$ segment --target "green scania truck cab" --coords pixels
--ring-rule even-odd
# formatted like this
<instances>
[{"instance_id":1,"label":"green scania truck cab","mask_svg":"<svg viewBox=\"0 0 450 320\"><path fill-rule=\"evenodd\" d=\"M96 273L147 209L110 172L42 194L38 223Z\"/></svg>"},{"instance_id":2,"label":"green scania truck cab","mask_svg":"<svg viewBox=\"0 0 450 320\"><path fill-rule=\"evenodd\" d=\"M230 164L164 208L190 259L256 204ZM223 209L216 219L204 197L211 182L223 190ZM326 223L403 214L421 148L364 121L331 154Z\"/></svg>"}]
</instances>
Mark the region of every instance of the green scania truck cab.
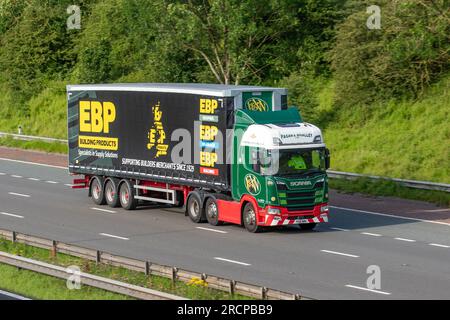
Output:
<instances>
[{"instance_id":1,"label":"green scania truck cab","mask_svg":"<svg viewBox=\"0 0 450 320\"><path fill-rule=\"evenodd\" d=\"M297 108L291 108L287 110L263 112L240 110L236 113L236 118L234 134L232 177L232 196L235 201L249 200L248 204L242 207L242 222L249 231L256 232L260 227L298 224L305 229L312 229L318 222L328 222L328 187L326 170L329 166L329 153L325 146L321 132L317 127L303 122Z\"/></svg>"}]
</instances>

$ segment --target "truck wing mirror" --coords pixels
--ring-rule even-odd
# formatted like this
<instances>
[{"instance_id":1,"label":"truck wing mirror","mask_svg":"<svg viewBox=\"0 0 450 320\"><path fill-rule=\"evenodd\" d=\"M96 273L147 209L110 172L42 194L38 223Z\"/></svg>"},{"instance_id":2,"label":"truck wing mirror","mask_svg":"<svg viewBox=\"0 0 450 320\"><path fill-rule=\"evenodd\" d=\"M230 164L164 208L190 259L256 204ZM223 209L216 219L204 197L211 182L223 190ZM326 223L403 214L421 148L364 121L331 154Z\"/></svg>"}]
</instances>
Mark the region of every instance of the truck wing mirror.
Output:
<instances>
[{"instance_id":1,"label":"truck wing mirror","mask_svg":"<svg viewBox=\"0 0 450 320\"><path fill-rule=\"evenodd\" d=\"M327 171L330 167L330 152L328 148L326 148L325 151L325 165Z\"/></svg>"}]
</instances>

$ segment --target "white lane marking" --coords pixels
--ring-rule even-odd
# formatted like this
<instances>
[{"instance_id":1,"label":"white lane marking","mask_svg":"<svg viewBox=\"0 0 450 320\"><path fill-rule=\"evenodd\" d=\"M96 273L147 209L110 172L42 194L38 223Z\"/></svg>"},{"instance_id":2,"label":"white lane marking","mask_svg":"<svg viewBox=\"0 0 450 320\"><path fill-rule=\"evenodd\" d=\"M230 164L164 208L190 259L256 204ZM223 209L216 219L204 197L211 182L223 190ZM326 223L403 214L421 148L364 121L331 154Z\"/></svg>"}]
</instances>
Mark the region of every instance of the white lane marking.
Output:
<instances>
[{"instance_id":1,"label":"white lane marking","mask_svg":"<svg viewBox=\"0 0 450 320\"><path fill-rule=\"evenodd\" d=\"M444 248L450 248L450 246L441 244L433 243L428 244L431 246L432 246Z\"/></svg>"},{"instance_id":2,"label":"white lane marking","mask_svg":"<svg viewBox=\"0 0 450 320\"><path fill-rule=\"evenodd\" d=\"M42 166L47 167L61 169L69 170L68 169L67 167L63 167L59 166L45 164L32 162L27 161L17 160L5 158L0 158L0 160L5 161L15 162L20 163L34 165Z\"/></svg>"},{"instance_id":3,"label":"white lane marking","mask_svg":"<svg viewBox=\"0 0 450 320\"><path fill-rule=\"evenodd\" d=\"M359 258L359 256L351 254L343 253L334 251L326 250L321 250L321 252L333 254L338 255L346 256L348 257Z\"/></svg>"},{"instance_id":4,"label":"white lane marking","mask_svg":"<svg viewBox=\"0 0 450 320\"><path fill-rule=\"evenodd\" d=\"M341 228L335 227L331 227L329 228L335 230L339 231L343 231L346 232L351 230L348 229Z\"/></svg>"},{"instance_id":5,"label":"white lane marking","mask_svg":"<svg viewBox=\"0 0 450 320\"><path fill-rule=\"evenodd\" d=\"M29 195L23 194L12 192L7 192L11 195L23 197L25 197L29 198L31 196Z\"/></svg>"},{"instance_id":6,"label":"white lane marking","mask_svg":"<svg viewBox=\"0 0 450 320\"><path fill-rule=\"evenodd\" d=\"M118 236L110 234L104 233L99 233L99 235L107 237L108 237L124 240L129 240L129 238Z\"/></svg>"},{"instance_id":7,"label":"white lane marking","mask_svg":"<svg viewBox=\"0 0 450 320\"><path fill-rule=\"evenodd\" d=\"M23 178L23 176L17 175L11 175L11 177L18 178Z\"/></svg>"},{"instance_id":8,"label":"white lane marking","mask_svg":"<svg viewBox=\"0 0 450 320\"><path fill-rule=\"evenodd\" d=\"M72 187L74 185L72 184L63 184L68 187Z\"/></svg>"},{"instance_id":9,"label":"white lane marking","mask_svg":"<svg viewBox=\"0 0 450 320\"><path fill-rule=\"evenodd\" d=\"M116 211L104 209L100 208L92 207L90 209L103 212L112 213L116 213Z\"/></svg>"},{"instance_id":10,"label":"white lane marking","mask_svg":"<svg viewBox=\"0 0 450 320\"><path fill-rule=\"evenodd\" d=\"M209 228L201 227L195 227L198 229L208 231L219 233L225 234L228 233L228 232L220 230L213 229Z\"/></svg>"},{"instance_id":11,"label":"white lane marking","mask_svg":"<svg viewBox=\"0 0 450 320\"><path fill-rule=\"evenodd\" d=\"M1 290L0 289L0 294L3 295L19 300L31 300L31 299L15 294Z\"/></svg>"},{"instance_id":12,"label":"white lane marking","mask_svg":"<svg viewBox=\"0 0 450 320\"><path fill-rule=\"evenodd\" d=\"M36 178L28 178L28 180L35 181L40 181L40 179Z\"/></svg>"},{"instance_id":13,"label":"white lane marking","mask_svg":"<svg viewBox=\"0 0 450 320\"><path fill-rule=\"evenodd\" d=\"M58 184L58 182L52 181L45 181L46 183L53 184Z\"/></svg>"},{"instance_id":14,"label":"white lane marking","mask_svg":"<svg viewBox=\"0 0 450 320\"><path fill-rule=\"evenodd\" d=\"M391 214L380 213L376 212L347 208L334 206L328 206L331 208L344 210L358 212L375 215L384 216L393 218L409 220L429 223L450 226L450 223L443 222L437 221L426 220L422 219L399 216Z\"/></svg>"},{"instance_id":15,"label":"white lane marking","mask_svg":"<svg viewBox=\"0 0 450 320\"><path fill-rule=\"evenodd\" d=\"M362 290L371 292L385 295L391 295L391 293L382 291L376 290L371 289L357 286L351 285L346 285L346 287Z\"/></svg>"},{"instance_id":16,"label":"white lane marking","mask_svg":"<svg viewBox=\"0 0 450 320\"><path fill-rule=\"evenodd\" d=\"M5 212L0 212L0 215L8 216L22 219L24 218L24 216L13 214Z\"/></svg>"},{"instance_id":17,"label":"white lane marking","mask_svg":"<svg viewBox=\"0 0 450 320\"><path fill-rule=\"evenodd\" d=\"M1 172L0 171L0 176L7 175L5 173Z\"/></svg>"},{"instance_id":18,"label":"white lane marking","mask_svg":"<svg viewBox=\"0 0 450 320\"><path fill-rule=\"evenodd\" d=\"M219 257L214 257L214 259L226 262L237 264L245 266L250 266L251 264L238 261L234 260L227 259Z\"/></svg>"},{"instance_id":19,"label":"white lane marking","mask_svg":"<svg viewBox=\"0 0 450 320\"><path fill-rule=\"evenodd\" d=\"M397 238L393 238L396 240L408 242L416 242L416 240L404 238L400 238L396 237Z\"/></svg>"},{"instance_id":20,"label":"white lane marking","mask_svg":"<svg viewBox=\"0 0 450 320\"><path fill-rule=\"evenodd\" d=\"M381 237L383 235L379 234L366 232L361 232L362 235L365 235L377 237Z\"/></svg>"}]
</instances>

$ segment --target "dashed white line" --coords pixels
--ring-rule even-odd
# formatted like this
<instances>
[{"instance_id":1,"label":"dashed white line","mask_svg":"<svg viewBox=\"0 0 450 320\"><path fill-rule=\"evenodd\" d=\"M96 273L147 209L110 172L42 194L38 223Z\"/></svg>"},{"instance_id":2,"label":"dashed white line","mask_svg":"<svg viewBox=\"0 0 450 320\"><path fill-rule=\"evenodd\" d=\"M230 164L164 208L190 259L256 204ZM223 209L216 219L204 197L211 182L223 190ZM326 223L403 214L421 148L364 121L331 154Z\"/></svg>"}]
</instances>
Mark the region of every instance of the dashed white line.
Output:
<instances>
[{"instance_id":1,"label":"dashed white line","mask_svg":"<svg viewBox=\"0 0 450 320\"><path fill-rule=\"evenodd\" d=\"M0 171L0 176L2 176L7 175L5 173L1 172Z\"/></svg>"},{"instance_id":2,"label":"dashed white line","mask_svg":"<svg viewBox=\"0 0 450 320\"><path fill-rule=\"evenodd\" d=\"M209 228L201 227L195 227L198 229L208 231L219 233L225 234L228 233L228 232L220 230L213 229Z\"/></svg>"},{"instance_id":3,"label":"dashed white line","mask_svg":"<svg viewBox=\"0 0 450 320\"><path fill-rule=\"evenodd\" d=\"M118 236L110 234L104 233L99 233L99 235L107 237L109 237L122 240L129 240L129 238Z\"/></svg>"},{"instance_id":4,"label":"dashed white line","mask_svg":"<svg viewBox=\"0 0 450 320\"><path fill-rule=\"evenodd\" d=\"M340 228L336 227L330 227L330 229L340 231L345 231L346 232L351 230L348 229Z\"/></svg>"},{"instance_id":5,"label":"dashed white line","mask_svg":"<svg viewBox=\"0 0 450 320\"><path fill-rule=\"evenodd\" d=\"M52 181L45 181L46 183L53 184L58 184L58 182Z\"/></svg>"},{"instance_id":6,"label":"dashed white line","mask_svg":"<svg viewBox=\"0 0 450 320\"><path fill-rule=\"evenodd\" d=\"M361 232L362 235L365 235L377 237L381 237L383 235L379 234L366 232Z\"/></svg>"},{"instance_id":7,"label":"dashed white line","mask_svg":"<svg viewBox=\"0 0 450 320\"><path fill-rule=\"evenodd\" d=\"M443 225L450 226L450 223L443 222L437 221L426 220L424 219L413 218L401 216L390 214L381 213L369 211L354 209L341 207L335 206L328 206L331 208L349 211L359 212L369 214L394 218L401 219L416 221Z\"/></svg>"},{"instance_id":8,"label":"dashed white line","mask_svg":"<svg viewBox=\"0 0 450 320\"><path fill-rule=\"evenodd\" d=\"M11 175L11 177L18 178L23 178L23 176L17 175Z\"/></svg>"},{"instance_id":9,"label":"dashed white line","mask_svg":"<svg viewBox=\"0 0 450 320\"><path fill-rule=\"evenodd\" d=\"M34 165L42 166L47 167L61 169L69 170L68 169L67 167L63 167L59 166L45 164L33 162L18 160L11 159L5 158L0 158L0 160L5 161L15 162L20 163Z\"/></svg>"},{"instance_id":10,"label":"dashed white line","mask_svg":"<svg viewBox=\"0 0 450 320\"><path fill-rule=\"evenodd\" d=\"M251 264L238 261L224 258L218 257L214 257L214 259L221 261L237 264L245 266L250 266Z\"/></svg>"},{"instance_id":11,"label":"dashed white line","mask_svg":"<svg viewBox=\"0 0 450 320\"><path fill-rule=\"evenodd\" d=\"M32 177L28 178L28 180L35 181L39 181L41 180L37 178L33 178Z\"/></svg>"},{"instance_id":12,"label":"dashed white line","mask_svg":"<svg viewBox=\"0 0 450 320\"><path fill-rule=\"evenodd\" d=\"M327 250L321 250L321 252L328 253L332 254L345 256L355 258L359 258L359 256L351 254L350 254L339 252Z\"/></svg>"},{"instance_id":13,"label":"dashed white line","mask_svg":"<svg viewBox=\"0 0 450 320\"><path fill-rule=\"evenodd\" d=\"M448 245L439 244L435 243L431 243L428 245L432 246L444 248L450 248L450 246Z\"/></svg>"},{"instance_id":14,"label":"dashed white line","mask_svg":"<svg viewBox=\"0 0 450 320\"><path fill-rule=\"evenodd\" d=\"M12 192L7 192L11 195L22 197L26 197L28 198L31 196L29 195L23 194Z\"/></svg>"},{"instance_id":15,"label":"dashed white line","mask_svg":"<svg viewBox=\"0 0 450 320\"><path fill-rule=\"evenodd\" d=\"M24 217L24 216L13 214L5 212L0 212L0 216L1 215L12 217L23 219Z\"/></svg>"},{"instance_id":16,"label":"dashed white line","mask_svg":"<svg viewBox=\"0 0 450 320\"><path fill-rule=\"evenodd\" d=\"M398 237L394 238L395 240L407 242L416 242L416 240L404 238L399 238Z\"/></svg>"},{"instance_id":17,"label":"dashed white line","mask_svg":"<svg viewBox=\"0 0 450 320\"><path fill-rule=\"evenodd\" d=\"M346 287L362 290L371 292L385 295L391 295L391 293L383 291L371 289L357 286L351 285L346 285Z\"/></svg>"},{"instance_id":18,"label":"dashed white line","mask_svg":"<svg viewBox=\"0 0 450 320\"><path fill-rule=\"evenodd\" d=\"M63 184L66 186L71 188L73 185L74 184Z\"/></svg>"},{"instance_id":19,"label":"dashed white line","mask_svg":"<svg viewBox=\"0 0 450 320\"><path fill-rule=\"evenodd\" d=\"M104 209L100 208L92 207L90 209L103 212L112 213L116 213L116 211Z\"/></svg>"}]
</instances>

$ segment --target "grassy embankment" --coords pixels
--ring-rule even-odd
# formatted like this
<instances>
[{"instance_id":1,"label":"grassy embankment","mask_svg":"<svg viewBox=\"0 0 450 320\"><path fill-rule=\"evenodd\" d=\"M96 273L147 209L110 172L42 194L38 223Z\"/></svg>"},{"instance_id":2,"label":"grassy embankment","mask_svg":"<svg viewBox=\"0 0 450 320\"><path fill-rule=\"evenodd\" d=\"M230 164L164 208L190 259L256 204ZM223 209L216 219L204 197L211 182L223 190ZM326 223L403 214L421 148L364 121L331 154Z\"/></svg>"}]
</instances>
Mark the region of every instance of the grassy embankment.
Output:
<instances>
[{"instance_id":1,"label":"grassy embankment","mask_svg":"<svg viewBox=\"0 0 450 320\"><path fill-rule=\"evenodd\" d=\"M91 261L59 253L55 257L47 250L13 242L0 238L0 251L6 252L41 261L67 267L74 265L79 266L81 271L153 289L178 295L192 299L252 299L237 295L231 296L225 292L208 288L201 280L195 279L189 284L179 281L172 283L170 279L157 276L147 276L143 273L103 264L97 264ZM0 264L0 289L16 293L34 299L65 299L86 299L90 300L97 299L111 299L120 300L133 298L122 295L83 285L81 290L67 290L66 281L26 270L21 270L8 265Z\"/></svg>"}]
</instances>

